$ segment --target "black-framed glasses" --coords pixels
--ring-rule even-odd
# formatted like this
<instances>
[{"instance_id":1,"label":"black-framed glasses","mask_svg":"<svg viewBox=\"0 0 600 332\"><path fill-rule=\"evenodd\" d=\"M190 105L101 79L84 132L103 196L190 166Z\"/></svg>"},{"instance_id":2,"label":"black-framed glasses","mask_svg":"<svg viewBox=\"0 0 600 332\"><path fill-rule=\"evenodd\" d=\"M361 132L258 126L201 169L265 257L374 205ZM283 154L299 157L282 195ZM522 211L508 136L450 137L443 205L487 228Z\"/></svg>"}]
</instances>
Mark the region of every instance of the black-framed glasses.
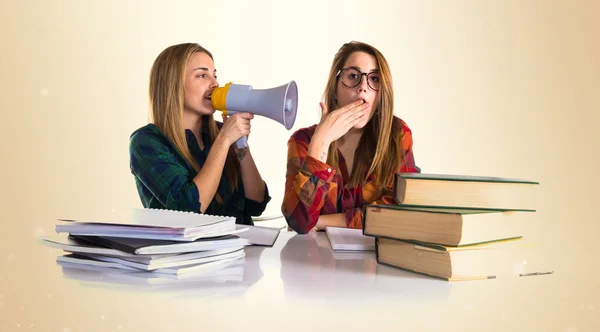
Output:
<instances>
[{"instance_id":1,"label":"black-framed glasses","mask_svg":"<svg viewBox=\"0 0 600 332\"><path fill-rule=\"evenodd\" d=\"M380 73L378 72L363 73L355 68L350 67L348 68L344 68L339 71L336 76L341 80L342 84L349 88L353 88L357 86L361 83L363 76L366 76L368 86L372 89L376 91L380 90Z\"/></svg>"}]
</instances>

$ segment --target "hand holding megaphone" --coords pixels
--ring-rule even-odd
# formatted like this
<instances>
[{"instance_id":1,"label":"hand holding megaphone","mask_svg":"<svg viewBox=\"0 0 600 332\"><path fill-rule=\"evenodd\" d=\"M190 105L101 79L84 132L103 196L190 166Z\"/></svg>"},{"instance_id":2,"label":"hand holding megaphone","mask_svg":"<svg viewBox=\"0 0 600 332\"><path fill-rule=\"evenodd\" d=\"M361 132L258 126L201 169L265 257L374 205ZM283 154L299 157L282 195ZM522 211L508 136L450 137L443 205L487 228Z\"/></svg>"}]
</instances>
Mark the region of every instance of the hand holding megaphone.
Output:
<instances>
[{"instance_id":1,"label":"hand holding megaphone","mask_svg":"<svg viewBox=\"0 0 600 332\"><path fill-rule=\"evenodd\" d=\"M230 82L224 86L215 88L211 96L211 102L214 109L220 111L226 116L244 112L267 117L280 123L288 130L292 128L296 117L298 99L297 84L293 81L281 86L272 89L256 90L249 85L234 84ZM241 149L247 147L247 136L244 136L236 142L237 147Z\"/></svg>"},{"instance_id":2,"label":"hand holding megaphone","mask_svg":"<svg viewBox=\"0 0 600 332\"><path fill-rule=\"evenodd\" d=\"M252 113L245 112L243 113L238 113L231 115L222 114L223 121L223 125L220 131L220 136L224 136L231 144L244 139L247 145L247 138L251 131L251 125L250 123L254 116ZM241 144L237 147L240 148Z\"/></svg>"}]
</instances>

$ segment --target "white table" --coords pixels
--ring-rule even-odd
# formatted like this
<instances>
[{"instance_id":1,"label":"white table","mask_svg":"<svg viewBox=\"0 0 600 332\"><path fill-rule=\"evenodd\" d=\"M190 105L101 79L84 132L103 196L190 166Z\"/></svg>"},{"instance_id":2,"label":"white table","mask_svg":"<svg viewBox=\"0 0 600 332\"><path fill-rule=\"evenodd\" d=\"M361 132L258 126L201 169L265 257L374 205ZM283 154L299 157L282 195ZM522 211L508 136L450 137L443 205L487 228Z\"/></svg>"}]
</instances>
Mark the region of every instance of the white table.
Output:
<instances>
[{"instance_id":1,"label":"white table","mask_svg":"<svg viewBox=\"0 0 600 332\"><path fill-rule=\"evenodd\" d=\"M558 258L555 275L451 283L446 281L430 278L377 264L373 252L354 254L333 254L324 232L304 235L283 231L273 248L248 247L246 258L238 270L238 281L233 274L228 281L219 281L215 278L194 281L180 280L162 284L146 284L145 278L134 282L101 273L84 273L62 268L55 260L62 251L38 245L32 247L31 255L21 264L4 264L0 267L12 266L13 271L0 273L0 331L15 331L285 331L289 330L308 331L438 331L600 331L599 278L582 267L569 266L563 258ZM10 284L29 286L11 289Z\"/></svg>"}]
</instances>

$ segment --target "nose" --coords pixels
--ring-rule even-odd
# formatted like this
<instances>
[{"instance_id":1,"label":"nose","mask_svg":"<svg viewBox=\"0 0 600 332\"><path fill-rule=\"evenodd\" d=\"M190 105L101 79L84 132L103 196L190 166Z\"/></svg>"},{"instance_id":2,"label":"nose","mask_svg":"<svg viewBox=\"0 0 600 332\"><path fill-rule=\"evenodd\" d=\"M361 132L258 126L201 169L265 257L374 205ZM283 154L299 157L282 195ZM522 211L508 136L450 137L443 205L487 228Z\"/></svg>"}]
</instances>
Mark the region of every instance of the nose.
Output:
<instances>
[{"instance_id":1,"label":"nose","mask_svg":"<svg viewBox=\"0 0 600 332\"><path fill-rule=\"evenodd\" d=\"M358 90L361 91L367 91L368 89L368 79L367 75L361 75L359 84L358 85Z\"/></svg>"},{"instance_id":2,"label":"nose","mask_svg":"<svg viewBox=\"0 0 600 332\"><path fill-rule=\"evenodd\" d=\"M212 82L210 86L210 88L215 88L219 86L219 83L216 78L213 78Z\"/></svg>"}]
</instances>

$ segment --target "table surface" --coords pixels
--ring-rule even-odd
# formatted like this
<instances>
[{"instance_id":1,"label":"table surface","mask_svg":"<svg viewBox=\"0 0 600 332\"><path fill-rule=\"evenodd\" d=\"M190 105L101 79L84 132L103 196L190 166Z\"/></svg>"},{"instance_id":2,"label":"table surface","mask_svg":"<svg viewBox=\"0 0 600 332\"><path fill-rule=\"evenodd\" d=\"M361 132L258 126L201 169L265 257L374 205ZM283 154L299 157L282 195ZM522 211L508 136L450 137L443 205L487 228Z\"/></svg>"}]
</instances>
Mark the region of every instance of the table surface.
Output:
<instances>
[{"instance_id":1,"label":"table surface","mask_svg":"<svg viewBox=\"0 0 600 332\"><path fill-rule=\"evenodd\" d=\"M0 266L0 330L13 331L31 330L50 331L137 331L244 330L279 331L283 326L288 330L363 330L372 328L395 331L600 331L600 305L597 256L590 254L596 260L594 264L570 264L569 257L554 256L555 273L551 275L462 282L451 282L431 278L378 264L373 252L346 253L332 252L325 232L304 235L282 231L273 247L247 247L244 260L226 269L219 275L177 280L171 279L127 278L115 272L79 270L62 266L55 261L62 251L37 244L32 255L3 262Z\"/></svg>"}]
</instances>

